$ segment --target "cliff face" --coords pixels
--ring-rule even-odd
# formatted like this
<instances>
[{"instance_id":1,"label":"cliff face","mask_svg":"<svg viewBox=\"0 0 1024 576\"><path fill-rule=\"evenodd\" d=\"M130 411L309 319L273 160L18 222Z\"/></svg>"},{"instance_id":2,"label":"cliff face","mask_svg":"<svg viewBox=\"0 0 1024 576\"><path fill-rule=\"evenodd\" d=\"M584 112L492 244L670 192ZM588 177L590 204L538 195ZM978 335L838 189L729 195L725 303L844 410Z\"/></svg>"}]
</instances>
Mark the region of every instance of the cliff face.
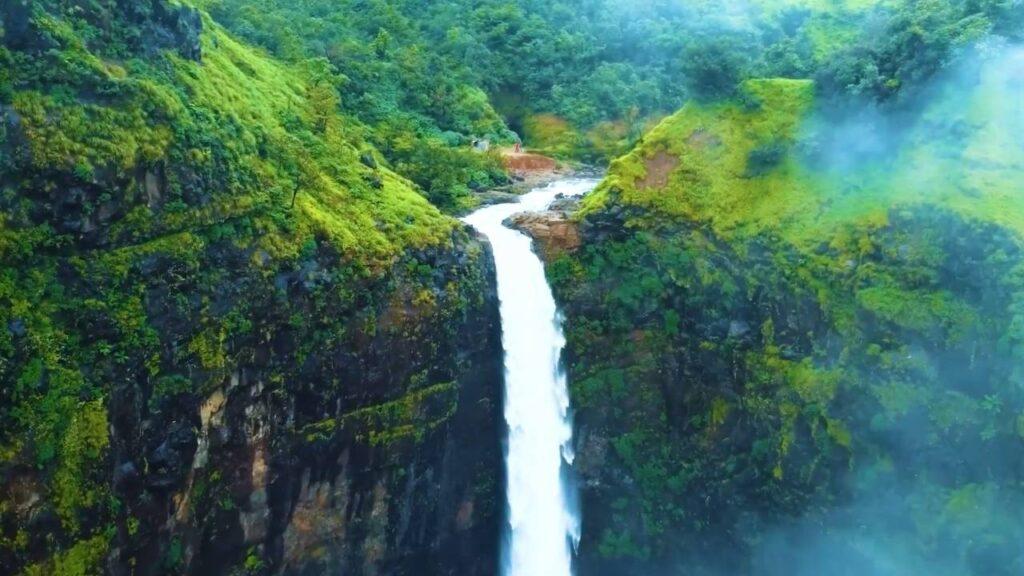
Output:
<instances>
[{"instance_id":1,"label":"cliff face","mask_svg":"<svg viewBox=\"0 0 1024 576\"><path fill-rule=\"evenodd\" d=\"M1007 81L994 60L948 100L940 84L924 111L870 159L860 158L844 130L814 118L811 84L784 80L749 82L740 101L710 106L690 105L649 133L637 150L613 163L607 179L577 212L581 246L551 258L548 270L566 318L568 365L578 428L576 466L584 502L580 574L1012 574L1024 566L1019 543L1024 527L1013 510L1024 500L1019 481L1024 470L1024 397L1021 386L1022 223L1015 179L1024 167L1024 152L1004 125L1013 111L998 104ZM841 167L822 157L840 157Z\"/></svg>"},{"instance_id":2,"label":"cliff face","mask_svg":"<svg viewBox=\"0 0 1024 576\"><path fill-rule=\"evenodd\" d=\"M113 387L104 403L110 423L108 470L96 476L120 502L107 567L112 573L228 573L242 565L270 573L490 574L494 568L500 509L500 335L492 271L480 244L459 232L450 248L422 252L407 262L431 268L429 277L411 278L397 269L387 280L355 288L328 280L345 273L335 254L314 255L294 269L255 279L223 252L205 262L225 275L222 286L195 295L234 308L238 321L251 323L251 329L223 340L230 355L217 367L183 366L174 381L143 382L116 370L108 377L115 382L136 381ZM146 293L147 322L158 327L160 347L186 341L199 316L176 310L169 300L177 293L160 280L176 273L158 263L128 284ZM358 303L345 290L357 291Z\"/></svg>"},{"instance_id":3,"label":"cliff face","mask_svg":"<svg viewBox=\"0 0 1024 576\"><path fill-rule=\"evenodd\" d=\"M123 564L158 565L176 545L182 547L179 568L198 573L224 573L248 556L261 559L272 572L424 573L489 573L493 567L500 496L495 470L499 470L500 337L492 277L478 244L460 237L452 249L425 254L411 262L432 267L432 278L358 288L367 304L345 309L345 296L326 283L323 296L311 298L301 268L328 276L339 272L331 257L304 262L297 273L281 274L222 297L247 301L252 307L253 336L225 343L241 358L200 394L175 394L168 407L153 412L140 405L151 392L137 386L113 397L108 404L114 426L111 438L116 494L125 499L127 522L137 518L143 528L113 552ZM290 326L299 318L317 318L317 333ZM145 535L146 526L163 527Z\"/></svg>"},{"instance_id":4,"label":"cliff face","mask_svg":"<svg viewBox=\"0 0 1024 576\"><path fill-rule=\"evenodd\" d=\"M407 182L370 160L376 153L335 110L336 100L306 75L238 44L201 13L166 2L109 1L81 10L69 2L17 1L3 4L0 91L0 564L3 573L114 574L490 574L495 570L501 514L501 347L493 269L484 245L425 201Z\"/></svg>"}]
</instances>

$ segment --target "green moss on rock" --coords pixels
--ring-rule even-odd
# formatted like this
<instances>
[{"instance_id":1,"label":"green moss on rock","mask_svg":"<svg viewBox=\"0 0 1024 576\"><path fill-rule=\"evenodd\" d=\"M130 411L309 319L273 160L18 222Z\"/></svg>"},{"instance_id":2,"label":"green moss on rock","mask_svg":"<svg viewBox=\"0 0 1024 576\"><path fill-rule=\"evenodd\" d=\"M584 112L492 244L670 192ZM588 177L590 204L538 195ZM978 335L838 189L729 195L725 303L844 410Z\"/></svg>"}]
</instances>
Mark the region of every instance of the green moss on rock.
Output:
<instances>
[{"instance_id":1,"label":"green moss on rock","mask_svg":"<svg viewBox=\"0 0 1024 576\"><path fill-rule=\"evenodd\" d=\"M17 573L96 574L115 564L122 570L219 573L244 563L254 548L268 565L282 560L281 536L298 492L269 496L260 470L275 466L274 477L298 482L304 469L327 474L345 452L378 449L383 456L362 465L398 495L393 463L421 458L420 469L440 465L453 420L490 422L487 405L458 403L463 394L488 395L490 360L473 351L495 343L489 310L494 304L484 251L456 220L439 212L411 183L385 167L359 158L374 153L362 125L341 114L309 65L286 65L233 38L208 16L178 2L97 0L85 11L61 1L31 0L17 40L3 36L0 124L0 355L0 564ZM290 463L312 447L297 432L332 417L354 432L321 444L308 462ZM437 483L424 484L404 513L418 519L447 512ZM347 572L347 547L331 556L307 559ZM497 516L484 509L471 527L481 539ZM452 470L445 487L476 480L476 471ZM472 447L483 461L500 456L496 445L480 442ZM393 538L390 553L367 561L396 563L405 557ZM274 532L244 523L275 514Z\"/></svg>"},{"instance_id":2,"label":"green moss on rock","mask_svg":"<svg viewBox=\"0 0 1024 576\"><path fill-rule=\"evenodd\" d=\"M1006 139L1003 81L995 64L983 69L970 89L936 95L893 138L884 159L841 149L842 131L819 114L808 82L785 80L748 81L735 101L709 105L690 104L652 130L632 152L612 163L608 176L578 212L584 246L549 263L549 274L566 314L572 388L580 430L577 465L584 478L582 569L636 574L677 570L711 573L747 573L763 567L757 559L776 553L773 537L798 538L801 530L849 535L901 550L900 566L956 566L951 574L986 574L981 558L998 553L1012 566L1024 560L1009 543L1024 534L1020 519L1001 511L1024 498L1011 461L1022 457L1015 419L1021 408L1021 303L1024 299L1023 205L1012 201L1024 164L1020 147ZM950 506L994 519L990 523L940 511ZM824 161L829 154L847 155L848 163ZM959 125L956 138L943 130Z\"/></svg>"}]
</instances>

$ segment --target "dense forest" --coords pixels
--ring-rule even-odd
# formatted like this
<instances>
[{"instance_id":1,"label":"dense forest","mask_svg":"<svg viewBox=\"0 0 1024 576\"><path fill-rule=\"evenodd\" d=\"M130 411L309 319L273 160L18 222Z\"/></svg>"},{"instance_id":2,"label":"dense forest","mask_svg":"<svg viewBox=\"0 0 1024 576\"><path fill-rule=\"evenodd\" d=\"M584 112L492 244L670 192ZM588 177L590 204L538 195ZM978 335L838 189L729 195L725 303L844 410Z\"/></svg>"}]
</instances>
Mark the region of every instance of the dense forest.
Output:
<instances>
[{"instance_id":1,"label":"dense forest","mask_svg":"<svg viewBox=\"0 0 1024 576\"><path fill-rule=\"evenodd\" d=\"M0 573L21 575L166 574L495 574L501 561L504 502L501 326L491 247L457 219L515 187L506 154L516 144L560 162L560 174L596 169L603 181L557 217L573 239L551 249L533 233L565 321L565 363L578 434L569 478L580 487L582 529L575 569L580 575L991 576L1024 574L1024 172L1024 4L1018 0L447 0L0 0Z\"/></svg>"},{"instance_id":2,"label":"dense forest","mask_svg":"<svg viewBox=\"0 0 1024 576\"><path fill-rule=\"evenodd\" d=\"M553 2L457 1L446 2L292 1L213 0L207 4L212 14L231 31L287 61L306 66L339 91L341 108L368 126L371 139L400 172L429 192L434 203L447 208L463 206L467 191L502 182L495 164L465 152L461 145L478 136L501 143L520 136L533 148L563 157L601 164L628 150L645 130L690 99L707 100L734 98L740 81L752 77L816 78L820 92L828 98L856 98L893 106L912 98L916 86L957 58L959 52L988 37L1019 40L1024 26L1019 5L1012 2L737 2L702 1Z\"/></svg>"}]
</instances>

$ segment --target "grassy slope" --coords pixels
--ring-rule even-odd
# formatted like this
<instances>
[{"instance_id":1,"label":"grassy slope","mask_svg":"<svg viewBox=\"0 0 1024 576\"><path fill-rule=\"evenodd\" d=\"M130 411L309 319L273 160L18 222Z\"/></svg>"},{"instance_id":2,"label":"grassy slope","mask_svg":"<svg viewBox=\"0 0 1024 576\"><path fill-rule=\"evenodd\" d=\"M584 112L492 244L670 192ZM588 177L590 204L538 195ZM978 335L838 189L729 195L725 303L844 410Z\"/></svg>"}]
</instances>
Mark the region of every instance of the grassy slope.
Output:
<instances>
[{"instance_id":1,"label":"grassy slope","mask_svg":"<svg viewBox=\"0 0 1024 576\"><path fill-rule=\"evenodd\" d=\"M250 302L232 301L230 310L212 311L210 303L238 285L259 288L313 258L330 255L331 286L318 288L317 306L340 315L335 319L296 315L288 328L309 332L298 353L308 356L310 346L331 346L360 326L339 326L344 314L363 315L362 306L376 306L361 289L387 283L398 260L423 249L450 247L458 222L442 214L403 179L386 169L366 167L359 156L374 152L332 108L318 108L315 87L300 70L287 67L238 42L204 15L203 63L187 60L168 50L150 56L98 41L94 29L48 3L36 13L35 27L52 47L44 56L12 52L8 91L1 92L11 120L0 133L0 146L14 153L0 161L3 209L0 213L0 326L0 335L3 431L0 435L0 466L8 486L30 485L60 522L30 531L16 516L17 493L5 492L0 511L2 559L26 566L27 573L87 574L98 571L115 530L112 517L125 515L108 486L106 459L110 445L107 405L115 387L139 379L151 388L150 413L170 408L179 394L203 394L222 380L235 362L232 340L246 337L269 311L248 309ZM153 313L158 308L188 317L184 339L168 345ZM249 256L247 265L226 276L226 245ZM413 289L431 278L412 261L403 276ZM155 263L174 271L156 279L144 270ZM166 301L158 297L166 287L180 296ZM147 189L150 175L157 189L154 198ZM69 228L65 218L89 223ZM454 279L451 294L463 298ZM116 21L115 31L130 25Z\"/></svg>"},{"instance_id":2,"label":"grassy slope","mask_svg":"<svg viewBox=\"0 0 1024 576\"><path fill-rule=\"evenodd\" d=\"M748 156L754 149L780 141L790 141L795 137L800 120L812 103L812 85L805 80L749 81L745 86L746 93L757 102L755 109L736 102L710 107L689 104L680 112L665 120L643 138L642 145L611 164L608 177L598 190L587 198L582 215L603 206L611 190L616 190L622 201L672 217L706 220L720 233L741 227L755 230L781 220L807 200L807 186L791 177L793 166L787 165L761 178L746 178ZM645 162L659 153L666 153L679 161L679 167L671 173L666 187L647 187L636 184L646 176ZM707 141L699 135L707 134Z\"/></svg>"},{"instance_id":3,"label":"grassy slope","mask_svg":"<svg viewBox=\"0 0 1024 576\"><path fill-rule=\"evenodd\" d=\"M1021 439L1024 408L1020 394L1021 248L1024 244L1024 206L1016 198L1024 167L1004 89L1005 75L990 66L969 92L959 85L933 99L899 145L847 167L809 163L804 157L853 143L812 118L812 85L792 80L749 81L739 101L711 106L689 105L646 135L636 150L612 163L607 179L584 202L579 218L600 231L602 221L623 217L626 232L607 231L551 265L553 283L567 310L574 393L584 425L611 442L603 489L585 512L584 558L600 557L625 572L700 564L712 573L751 570L743 553L716 561L718 546L765 546L766 526L803 518L817 531L829 530L873 562L872 546L885 545L903 570L940 570L923 559L945 557L945 574L986 573L980 562L1002 546L1013 566L1012 544L1024 527L999 511L1022 498L1001 452ZM882 515L858 516L874 505L911 520L903 527L871 534ZM838 501L861 530L828 515ZM968 519L967 510L986 510L984 523ZM892 493L896 504L878 504ZM673 165L667 176L651 173ZM616 485L619 472L631 481Z\"/></svg>"},{"instance_id":4,"label":"grassy slope","mask_svg":"<svg viewBox=\"0 0 1024 576\"><path fill-rule=\"evenodd\" d=\"M126 103L109 107L63 101L52 94L29 91L15 93L13 108L22 116L35 170L89 171L111 165L121 174L165 160L172 153L182 153L201 170L216 161L177 135L217 134L227 149L234 171L246 179L216 193L206 206L165 211L157 225L171 233L174 227L216 222L250 212L260 217L287 212L292 192L298 189L296 214L289 214L289 230L267 224L267 245L280 245L314 234L331 239L344 254L384 265L404 250L438 243L453 229L454 221L441 215L403 180L383 169L381 190L373 189L366 179L372 170L359 164L359 143L346 134L345 119L332 114L324 130L314 130L307 83L301 75L236 42L207 18L202 65L168 55L167 65L130 62L131 71L88 52L59 20L50 22L75 66L88 67L93 81L130 95ZM143 229L155 216L141 207L133 215L138 220L118 231L122 237L145 237Z\"/></svg>"},{"instance_id":5,"label":"grassy slope","mask_svg":"<svg viewBox=\"0 0 1024 576\"><path fill-rule=\"evenodd\" d=\"M296 203L302 214L297 220L297 234L312 234L330 239L345 256L388 264L408 249L417 249L443 242L454 228L454 220L443 216L405 181L387 170L382 170L382 188L372 188L365 178L372 170L359 163L357 144L346 138L343 118L332 120L322 134L307 141L292 141L280 118L303 108L306 88L300 76L234 41L220 30L206 36L207 55L200 76L190 79L193 69L179 62L178 78L190 91L189 100L193 105L219 107L221 112L246 118L270 133L270 139L282 142L281 147L301 165L311 162L300 185ZM259 172L269 172L274 179L273 166L258 166ZM231 102L227 110L217 104Z\"/></svg>"},{"instance_id":6,"label":"grassy slope","mask_svg":"<svg viewBox=\"0 0 1024 576\"><path fill-rule=\"evenodd\" d=\"M799 246L810 248L842 224L875 225L889 208L936 205L949 207L964 217L994 222L1024 236L1024 205L1017 201L1015 184L1024 174L1014 123L1000 120L1014 117L1019 103L998 85L1013 81L993 67L982 73L981 82L966 99L954 85L943 88L910 130L906 146L892 148L899 156L875 159L858 165L856 170L821 170L802 163L792 146L828 147L834 143L828 127L808 120L814 102L811 82L788 80L752 80L744 85L746 103L730 103L709 107L690 104L644 137L642 145L612 164L607 181L586 201L582 215L606 205L611 190L616 190L621 202L653 210L659 214L707 223L719 235L739 238L770 230ZM666 187L646 188L636 186L645 175L645 161L662 150L680 159L680 168L673 172ZM785 152L771 171L751 178L748 166L753 151L778 144ZM703 131L720 141L720 145L692 145L690 136ZM967 139L953 131L967 129Z\"/></svg>"}]
</instances>

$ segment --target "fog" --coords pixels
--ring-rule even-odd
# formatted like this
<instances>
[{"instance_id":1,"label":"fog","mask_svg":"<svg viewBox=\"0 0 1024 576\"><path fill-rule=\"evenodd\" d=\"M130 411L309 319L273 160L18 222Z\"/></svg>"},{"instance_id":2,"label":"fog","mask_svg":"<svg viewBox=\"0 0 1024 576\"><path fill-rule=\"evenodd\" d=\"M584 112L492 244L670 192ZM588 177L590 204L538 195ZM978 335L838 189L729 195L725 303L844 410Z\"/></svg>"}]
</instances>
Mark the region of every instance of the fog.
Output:
<instances>
[{"instance_id":1,"label":"fog","mask_svg":"<svg viewBox=\"0 0 1024 576\"><path fill-rule=\"evenodd\" d=\"M925 440L939 432L933 417L922 406L868 432L874 446L886 446L893 459L885 465L869 464L875 456L855 453L849 492L830 509L758 528L744 536L752 544L751 573L757 576L901 576L1024 575L1024 465L1021 435L1001 442L984 442L979 438L960 438L943 446L929 446ZM806 124L800 146L807 168L832 174L836 193L857 194L866 189L875 191L872 202L928 200L941 208L947 195L1008 194L1010 202L1024 202L1024 48L996 37L962 50L950 67L897 102L883 105L856 98L822 102L814 119ZM1021 406L1022 393L1016 348L1010 346L988 351L987 366L949 370L949 365L964 362L954 349L947 359L920 349L910 349L933 378L920 378L919 385L936 394L971 394L987 388L988 398L1011 431ZM998 250L995 246L970 245L978 238L963 237L964 252ZM1018 175L1015 189L1005 190L1007 179L992 179L991 174ZM978 417L966 406L952 417L970 420ZM1002 337L1006 342L1015 339L1009 328Z\"/></svg>"},{"instance_id":2,"label":"fog","mask_svg":"<svg viewBox=\"0 0 1024 576\"><path fill-rule=\"evenodd\" d=\"M854 97L845 97L819 102L815 116L805 124L798 146L809 166L838 172L855 177L864 170L883 165L889 174L919 171L928 172L935 166L919 162L907 162L909 155L926 148L935 162L954 172L969 171L976 167L969 158L958 158L980 139L1001 152L997 158L986 158L986 162L997 161L1017 169L1024 161L1024 139L1020 138L1024 125L1024 48L1001 38L991 38L960 50L951 67L906 94L897 102L881 104Z\"/></svg>"}]
</instances>

